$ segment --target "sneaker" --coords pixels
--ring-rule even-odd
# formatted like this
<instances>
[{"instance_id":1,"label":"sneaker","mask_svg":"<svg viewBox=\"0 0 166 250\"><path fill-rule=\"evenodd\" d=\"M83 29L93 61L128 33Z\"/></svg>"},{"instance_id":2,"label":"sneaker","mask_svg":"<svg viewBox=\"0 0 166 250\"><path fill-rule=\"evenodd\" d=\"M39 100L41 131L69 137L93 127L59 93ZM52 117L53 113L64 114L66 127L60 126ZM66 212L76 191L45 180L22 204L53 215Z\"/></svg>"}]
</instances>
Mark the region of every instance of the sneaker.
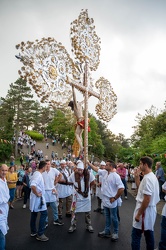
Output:
<instances>
[{"instance_id":1,"label":"sneaker","mask_svg":"<svg viewBox=\"0 0 166 250\"><path fill-rule=\"evenodd\" d=\"M58 219L52 223L55 225L61 226L65 224L63 223Z\"/></svg>"},{"instance_id":2,"label":"sneaker","mask_svg":"<svg viewBox=\"0 0 166 250\"><path fill-rule=\"evenodd\" d=\"M105 231L100 232L98 233L98 237L105 238L110 238L111 236L111 234L109 233L105 233Z\"/></svg>"},{"instance_id":3,"label":"sneaker","mask_svg":"<svg viewBox=\"0 0 166 250\"><path fill-rule=\"evenodd\" d=\"M86 228L86 230L90 232L91 233L95 232L94 231L93 227L90 225L89 224Z\"/></svg>"},{"instance_id":4,"label":"sneaker","mask_svg":"<svg viewBox=\"0 0 166 250\"><path fill-rule=\"evenodd\" d=\"M26 204L24 204L23 206L24 210L26 208Z\"/></svg>"},{"instance_id":5,"label":"sneaker","mask_svg":"<svg viewBox=\"0 0 166 250\"><path fill-rule=\"evenodd\" d=\"M48 226L48 223L45 224L45 230Z\"/></svg>"},{"instance_id":6,"label":"sneaker","mask_svg":"<svg viewBox=\"0 0 166 250\"><path fill-rule=\"evenodd\" d=\"M125 197L126 201L128 199L126 195Z\"/></svg>"},{"instance_id":7,"label":"sneaker","mask_svg":"<svg viewBox=\"0 0 166 250\"><path fill-rule=\"evenodd\" d=\"M118 234L114 233L113 232L111 239L111 241L116 242L118 239Z\"/></svg>"},{"instance_id":8,"label":"sneaker","mask_svg":"<svg viewBox=\"0 0 166 250\"><path fill-rule=\"evenodd\" d=\"M101 212L101 210L102 209L98 208L93 211L95 212Z\"/></svg>"},{"instance_id":9,"label":"sneaker","mask_svg":"<svg viewBox=\"0 0 166 250\"><path fill-rule=\"evenodd\" d=\"M41 241L45 242L43 241L48 241L50 239L43 234L41 236L37 235L36 238L37 240Z\"/></svg>"},{"instance_id":10,"label":"sneaker","mask_svg":"<svg viewBox=\"0 0 166 250\"><path fill-rule=\"evenodd\" d=\"M73 233L76 229L76 226L75 225L71 225L68 231L69 233Z\"/></svg>"},{"instance_id":11,"label":"sneaker","mask_svg":"<svg viewBox=\"0 0 166 250\"><path fill-rule=\"evenodd\" d=\"M33 237L37 235L37 233L31 233L31 237Z\"/></svg>"},{"instance_id":12,"label":"sneaker","mask_svg":"<svg viewBox=\"0 0 166 250\"><path fill-rule=\"evenodd\" d=\"M14 209L14 206L12 205L10 205L10 209Z\"/></svg>"}]
</instances>

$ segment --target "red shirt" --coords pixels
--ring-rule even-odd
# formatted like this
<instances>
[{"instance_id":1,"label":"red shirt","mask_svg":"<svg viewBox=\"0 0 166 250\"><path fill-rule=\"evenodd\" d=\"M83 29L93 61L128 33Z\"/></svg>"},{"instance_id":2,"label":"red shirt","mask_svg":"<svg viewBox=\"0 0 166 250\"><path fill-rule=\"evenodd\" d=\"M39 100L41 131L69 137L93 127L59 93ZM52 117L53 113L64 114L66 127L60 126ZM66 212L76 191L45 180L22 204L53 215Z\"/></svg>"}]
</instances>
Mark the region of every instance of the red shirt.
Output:
<instances>
[{"instance_id":1,"label":"red shirt","mask_svg":"<svg viewBox=\"0 0 166 250\"><path fill-rule=\"evenodd\" d=\"M117 167L117 173L120 174L121 179L125 179L126 175L126 168L122 168L121 170L120 166L118 169Z\"/></svg>"}]
</instances>

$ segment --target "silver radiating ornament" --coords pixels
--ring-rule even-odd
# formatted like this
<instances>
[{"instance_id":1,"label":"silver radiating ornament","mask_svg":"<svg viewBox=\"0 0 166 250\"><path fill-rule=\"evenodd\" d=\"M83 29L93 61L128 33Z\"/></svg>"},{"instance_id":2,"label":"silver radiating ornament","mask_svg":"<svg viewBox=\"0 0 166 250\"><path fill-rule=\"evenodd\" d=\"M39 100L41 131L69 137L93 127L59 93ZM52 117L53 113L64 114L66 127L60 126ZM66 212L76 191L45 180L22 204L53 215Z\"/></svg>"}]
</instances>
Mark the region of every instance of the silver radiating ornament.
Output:
<instances>
[{"instance_id":1,"label":"silver radiating ornament","mask_svg":"<svg viewBox=\"0 0 166 250\"><path fill-rule=\"evenodd\" d=\"M116 106L117 97L112 88L110 82L106 79L102 77L95 83L96 88L99 89L100 96L99 99L99 103L96 105L95 110L99 118L107 122L109 122L116 113L117 113Z\"/></svg>"},{"instance_id":2,"label":"silver radiating ornament","mask_svg":"<svg viewBox=\"0 0 166 250\"><path fill-rule=\"evenodd\" d=\"M95 31L94 21L93 19L88 17L88 11L86 10L82 10L78 18L71 23L71 34L70 32L72 47L73 47L72 51L75 55L76 59L78 59L81 63L85 63L87 60L90 70L96 70L100 62L99 58L100 54L100 39L97 35Z\"/></svg>"}]
</instances>

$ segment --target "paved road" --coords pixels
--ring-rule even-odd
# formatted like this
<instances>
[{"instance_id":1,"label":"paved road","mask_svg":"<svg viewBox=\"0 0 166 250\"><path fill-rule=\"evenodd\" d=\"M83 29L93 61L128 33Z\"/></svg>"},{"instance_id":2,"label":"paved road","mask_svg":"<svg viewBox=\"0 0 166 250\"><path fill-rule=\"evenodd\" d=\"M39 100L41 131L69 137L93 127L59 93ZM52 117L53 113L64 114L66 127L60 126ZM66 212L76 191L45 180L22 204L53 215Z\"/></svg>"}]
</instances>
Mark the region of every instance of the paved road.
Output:
<instances>
[{"instance_id":1,"label":"paved road","mask_svg":"<svg viewBox=\"0 0 166 250\"><path fill-rule=\"evenodd\" d=\"M121 222L119 228L119 238L118 242L113 242L109 239L102 239L97 236L98 232L103 230L104 226L104 215L98 213L92 212L92 224L94 228L94 233L90 233L85 230L84 215L80 214L78 217L77 225L77 229L74 233L70 234L68 233L68 229L70 225L70 218L63 217L64 226L56 226L52 224L53 220L50 208L49 210L49 226L46 230L45 234L51 239L47 242L40 242L30 236L30 230L29 226L30 216L30 212L28 208L24 209L22 207L24 201L20 200L15 202L15 208L9 211L9 225L10 229L7 235L7 243L6 250L45 250L43 249L52 250L94 250L92 249L99 250L103 249L106 250L128 250L130 249L132 217L135 204L134 197L130 194L128 194L128 200L124 200L120 211ZM160 234L160 215L157 215L157 218L155 228L155 239L157 245L159 240ZM92 198L92 211L96 208L97 200L94 195ZM144 240L143 238L141 248L142 250L146 249Z\"/></svg>"},{"instance_id":2,"label":"paved road","mask_svg":"<svg viewBox=\"0 0 166 250\"><path fill-rule=\"evenodd\" d=\"M68 229L70 225L70 218L63 217L64 226L57 226L53 225L53 220L50 208L48 209L49 215L49 226L46 230L45 234L51 239L47 242L39 242L34 238L30 237L30 229L29 225L30 217L30 213L29 209L22 209L23 201L21 200L15 202L15 209L9 211L9 231L7 235L7 243L6 250L63 250L101 250L101 249L105 250L109 249L114 250L127 250L131 249L130 245L131 239L132 217L135 205L135 200L133 196L129 192L128 196L128 200L124 200L121 208L120 209L121 222L119 228L119 238L118 242L113 242L109 239L102 239L97 236L99 231L103 231L105 222L104 215L93 212L93 211L97 206L97 200L95 196L92 197L92 220L92 224L94 228L94 233L90 233L85 230L84 215L80 214L78 217L77 226L77 230L72 234L68 234ZM41 143L37 143L36 148L41 148L45 155L51 156L51 150L58 151L60 158L62 155L62 153L67 151L61 149L60 145L52 146L49 139L50 144L49 149L46 149L45 142ZM155 226L155 240L157 246L160 236L160 224L161 216L157 214L157 218ZM144 238L142 241L141 250L146 250ZM161 203L159 211L161 211L162 207L165 203ZM27 153L27 149L25 147L24 152ZM134 194L129 187L131 193Z\"/></svg>"}]
</instances>

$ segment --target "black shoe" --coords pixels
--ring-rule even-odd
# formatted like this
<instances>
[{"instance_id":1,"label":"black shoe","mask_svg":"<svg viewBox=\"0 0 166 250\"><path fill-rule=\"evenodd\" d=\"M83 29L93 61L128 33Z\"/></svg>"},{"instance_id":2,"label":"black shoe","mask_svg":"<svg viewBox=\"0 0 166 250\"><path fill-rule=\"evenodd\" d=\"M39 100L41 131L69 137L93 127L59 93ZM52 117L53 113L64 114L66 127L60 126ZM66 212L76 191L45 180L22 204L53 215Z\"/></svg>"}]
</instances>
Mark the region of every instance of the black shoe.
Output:
<instances>
[{"instance_id":1,"label":"black shoe","mask_svg":"<svg viewBox=\"0 0 166 250\"><path fill-rule=\"evenodd\" d=\"M55 225L61 226L65 224L63 223L58 219L52 223Z\"/></svg>"},{"instance_id":2,"label":"black shoe","mask_svg":"<svg viewBox=\"0 0 166 250\"><path fill-rule=\"evenodd\" d=\"M72 214L67 213L66 212L66 217L69 217L70 219L71 215Z\"/></svg>"},{"instance_id":3,"label":"black shoe","mask_svg":"<svg viewBox=\"0 0 166 250\"><path fill-rule=\"evenodd\" d=\"M98 237L105 238L110 238L111 236L111 234L106 234L105 231L100 232L98 233Z\"/></svg>"},{"instance_id":4,"label":"black shoe","mask_svg":"<svg viewBox=\"0 0 166 250\"><path fill-rule=\"evenodd\" d=\"M100 213L103 214L104 214L104 209L101 209Z\"/></svg>"},{"instance_id":5,"label":"black shoe","mask_svg":"<svg viewBox=\"0 0 166 250\"><path fill-rule=\"evenodd\" d=\"M101 208L98 208L93 211L95 212L101 212Z\"/></svg>"}]
</instances>

